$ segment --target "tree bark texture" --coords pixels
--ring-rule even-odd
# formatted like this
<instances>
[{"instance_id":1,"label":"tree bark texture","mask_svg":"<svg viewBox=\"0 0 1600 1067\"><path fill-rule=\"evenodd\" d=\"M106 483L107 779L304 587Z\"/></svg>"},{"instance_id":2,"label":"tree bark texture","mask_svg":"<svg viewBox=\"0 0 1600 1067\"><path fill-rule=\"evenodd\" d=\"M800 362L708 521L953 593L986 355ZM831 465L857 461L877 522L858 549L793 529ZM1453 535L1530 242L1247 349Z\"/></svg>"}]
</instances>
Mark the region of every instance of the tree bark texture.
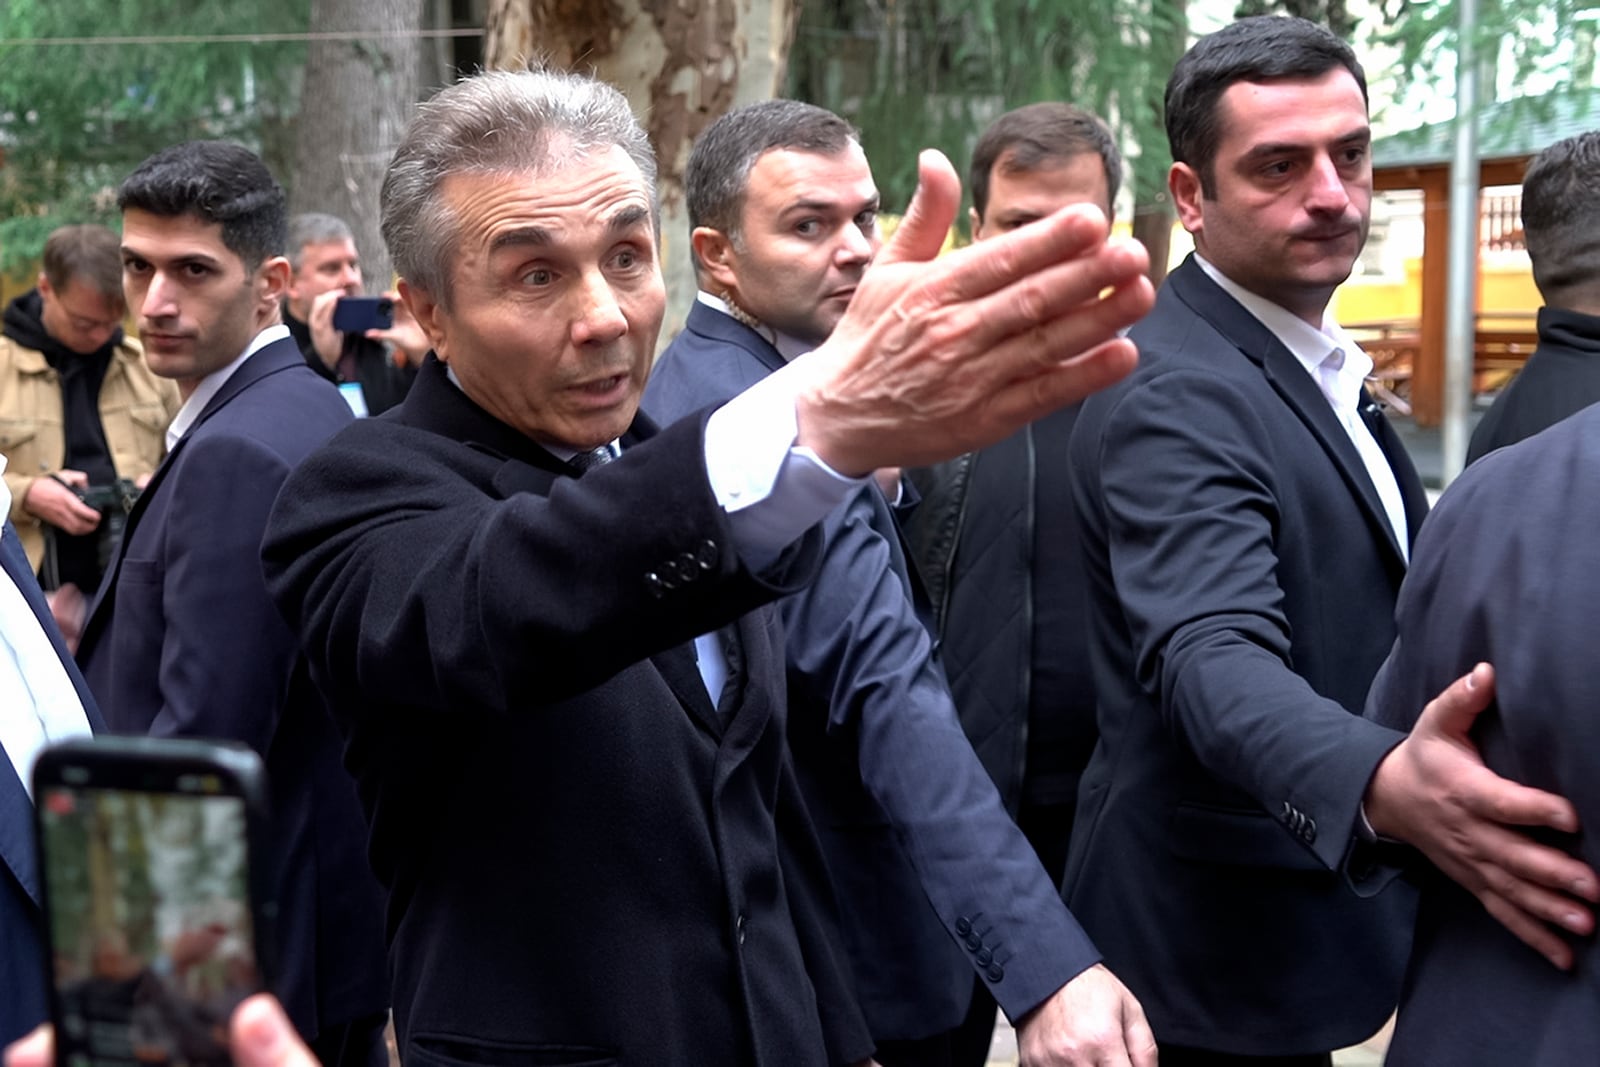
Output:
<instances>
[{"instance_id":1,"label":"tree bark texture","mask_svg":"<svg viewBox=\"0 0 1600 1067\"><path fill-rule=\"evenodd\" d=\"M311 0L310 25L313 33L346 30L409 31L411 35L375 36L359 40L313 40L309 45L296 143L296 167L289 198L292 212L321 211L343 218L352 228L369 292L390 288L391 262L379 230L379 195L384 171L399 141L419 93L420 46L415 34L422 27L424 0Z\"/></svg>"},{"instance_id":2,"label":"tree bark texture","mask_svg":"<svg viewBox=\"0 0 1600 1067\"><path fill-rule=\"evenodd\" d=\"M622 90L647 130L657 153L662 214L661 261L667 285L668 306L660 343L662 348L681 327L696 290L690 259L688 222L683 199L683 174L694 139L712 121L735 106L776 96L782 85L798 12L796 0L489 0L484 60L491 69L522 69L531 62L595 75Z\"/></svg>"}]
</instances>

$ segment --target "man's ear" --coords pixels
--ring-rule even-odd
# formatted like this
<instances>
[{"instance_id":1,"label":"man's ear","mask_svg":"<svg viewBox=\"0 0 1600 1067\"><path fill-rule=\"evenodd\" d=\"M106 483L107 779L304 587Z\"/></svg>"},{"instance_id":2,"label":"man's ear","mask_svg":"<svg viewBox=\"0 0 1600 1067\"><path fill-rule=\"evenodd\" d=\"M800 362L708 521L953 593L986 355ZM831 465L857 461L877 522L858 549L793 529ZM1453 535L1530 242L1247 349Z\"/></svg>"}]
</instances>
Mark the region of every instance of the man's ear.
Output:
<instances>
[{"instance_id":1,"label":"man's ear","mask_svg":"<svg viewBox=\"0 0 1600 1067\"><path fill-rule=\"evenodd\" d=\"M285 299L291 274L291 269L287 258L282 256L273 256L265 259L257 271L256 278L257 296L262 305L275 307Z\"/></svg>"},{"instance_id":2,"label":"man's ear","mask_svg":"<svg viewBox=\"0 0 1600 1067\"><path fill-rule=\"evenodd\" d=\"M982 219L975 207L969 207L969 226L971 237L974 242L978 241L982 239Z\"/></svg>"},{"instance_id":3,"label":"man's ear","mask_svg":"<svg viewBox=\"0 0 1600 1067\"><path fill-rule=\"evenodd\" d=\"M435 298L426 290L412 284L405 278L399 278L396 290L405 306L422 330L439 360L448 363L449 359L446 324L447 320Z\"/></svg>"},{"instance_id":4,"label":"man's ear","mask_svg":"<svg viewBox=\"0 0 1600 1067\"><path fill-rule=\"evenodd\" d=\"M1198 236L1203 229L1203 215L1200 203L1204 197L1199 174L1187 164L1179 162L1172 165L1168 177L1169 190L1178 220L1188 232Z\"/></svg>"},{"instance_id":5,"label":"man's ear","mask_svg":"<svg viewBox=\"0 0 1600 1067\"><path fill-rule=\"evenodd\" d=\"M43 296L53 296L53 290L45 274L42 270L37 277L36 287Z\"/></svg>"},{"instance_id":6,"label":"man's ear","mask_svg":"<svg viewBox=\"0 0 1600 1067\"><path fill-rule=\"evenodd\" d=\"M724 232L711 227L701 226L693 229L691 233L691 246L700 265L702 275L714 283L714 287L709 285L705 288L715 293L738 290L739 280L734 261L736 254L730 237Z\"/></svg>"}]
</instances>

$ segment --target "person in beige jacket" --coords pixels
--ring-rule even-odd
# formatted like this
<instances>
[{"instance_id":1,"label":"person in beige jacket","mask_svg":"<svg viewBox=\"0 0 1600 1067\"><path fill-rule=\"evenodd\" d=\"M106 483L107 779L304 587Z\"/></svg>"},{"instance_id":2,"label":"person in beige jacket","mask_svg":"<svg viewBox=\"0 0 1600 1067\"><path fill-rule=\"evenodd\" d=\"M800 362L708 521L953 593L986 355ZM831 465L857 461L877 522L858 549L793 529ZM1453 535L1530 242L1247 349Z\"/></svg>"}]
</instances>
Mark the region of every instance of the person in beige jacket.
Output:
<instances>
[{"instance_id":1,"label":"person in beige jacket","mask_svg":"<svg viewBox=\"0 0 1600 1067\"><path fill-rule=\"evenodd\" d=\"M54 547L46 584L94 593L103 565L102 512L86 504L79 494L91 488L114 486L120 478L141 486L160 462L166 449L165 432L180 403L174 383L157 377L147 368L139 343L123 335L124 304L119 237L101 226L76 225L59 228L47 240L37 287L11 301L4 312L0 338L0 452L4 457L4 480L12 498L10 516L36 574L46 562L46 527L52 528Z\"/></svg>"}]
</instances>

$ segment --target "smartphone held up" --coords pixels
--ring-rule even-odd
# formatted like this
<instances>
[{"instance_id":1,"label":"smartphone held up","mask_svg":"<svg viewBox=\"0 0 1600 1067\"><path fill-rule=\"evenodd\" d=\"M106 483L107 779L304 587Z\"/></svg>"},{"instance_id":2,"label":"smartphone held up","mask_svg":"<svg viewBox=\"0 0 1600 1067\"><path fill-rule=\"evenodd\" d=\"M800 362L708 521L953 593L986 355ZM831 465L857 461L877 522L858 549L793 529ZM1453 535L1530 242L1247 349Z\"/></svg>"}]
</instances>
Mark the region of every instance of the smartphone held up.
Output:
<instances>
[{"instance_id":1,"label":"smartphone held up","mask_svg":"<svg viewBox=\"0 0 1600 1067\"><path fill-rule=\"evenodd\" d=\"M394 301L387 297L363 297L342 297L336 301L332 319L333 328L343 333L363 334L369 330L390 330L394 324Z\"/></svg>"},{"instance_id":2,"label":"smartphone held up","mask_svg":"<svg viewBox=\"0 0 1600 1067\"><path fill-rule=\"evenodd\" d=\"M54 745L42 753L34 771L35 815L49 942L52 1008L58 1067L229 1064L227 1021L240 1000L265 988L262 952L273 912L261 890L263 874L252 861L261 827L265 785L259 757L243 746L180 740L102 737Z\"/></svg>"}]
</instances>

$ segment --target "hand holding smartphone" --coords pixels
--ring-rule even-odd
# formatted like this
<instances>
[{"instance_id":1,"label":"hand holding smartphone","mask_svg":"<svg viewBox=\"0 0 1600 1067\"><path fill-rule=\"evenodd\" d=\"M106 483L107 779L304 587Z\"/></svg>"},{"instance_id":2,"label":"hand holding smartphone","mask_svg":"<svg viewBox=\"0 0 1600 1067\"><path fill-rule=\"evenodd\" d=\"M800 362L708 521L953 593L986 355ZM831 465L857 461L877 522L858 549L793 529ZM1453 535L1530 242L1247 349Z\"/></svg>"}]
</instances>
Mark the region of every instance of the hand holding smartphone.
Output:
<instances>
[{"instance_id":1,"label":"hand holding smartphone","mask_svg":"<svg viewBox=\"0 0 1600 1067\"><path fill-rule=\"evenodd\" d=\"M230 1014L244 998L265 988L261 951L273 913L261 891L263 874L252 861L253 846L260 837L265 785L259 757L243 746L183 740L102 737L54 745L41 754L34 773L35 816L48 930L56 1063L62 1067L231 1064L227 1030Z\"/></svg>"}]
</instances>

